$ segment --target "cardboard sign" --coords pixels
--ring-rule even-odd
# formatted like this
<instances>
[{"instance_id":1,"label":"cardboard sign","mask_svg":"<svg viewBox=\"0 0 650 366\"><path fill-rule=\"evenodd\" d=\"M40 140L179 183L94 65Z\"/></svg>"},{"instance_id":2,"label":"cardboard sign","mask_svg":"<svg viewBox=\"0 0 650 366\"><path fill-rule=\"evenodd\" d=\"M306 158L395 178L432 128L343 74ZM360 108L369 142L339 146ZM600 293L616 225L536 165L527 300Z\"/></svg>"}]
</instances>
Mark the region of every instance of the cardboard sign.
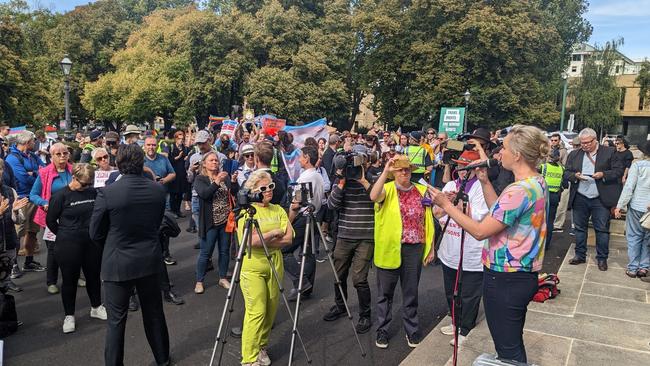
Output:
<instances>
[{"instance_id":1,"label":"cardboard sign","mask_svg":"<svg viewBox=\"0 0 650 366\"><path fill-rule=\"evenodd\" d=\"M99 171L99 170L95 172L94 188L101 188L105 187L105 183L108 179L111 173L115 171L116 170L108 171Z\"/></svg>"},{"instance_id":2,"label":"cardboard sign","mask_svg":"<svg viewBox=\"0 0 650 366\"><path fill-rule=\"evenodd\" d=\"M262 120L262 127L265 134L268 135L275 136L279 130L282 130L286 125L286 120L284 119L273 118L267 117Z\"/></svg>"},{"instance_id":3,"label":"cardboard sign","mask_svg":"<svg viewBox=\"0 0 650 366\"><path fill-rule=\"evenodd\" d=\"M221 131L221 135L227 135L231 138L233 138L234 134L235 131L238 125L238 122L233 120L224 120L222 126Z\"/></svg>"}]
</instances>

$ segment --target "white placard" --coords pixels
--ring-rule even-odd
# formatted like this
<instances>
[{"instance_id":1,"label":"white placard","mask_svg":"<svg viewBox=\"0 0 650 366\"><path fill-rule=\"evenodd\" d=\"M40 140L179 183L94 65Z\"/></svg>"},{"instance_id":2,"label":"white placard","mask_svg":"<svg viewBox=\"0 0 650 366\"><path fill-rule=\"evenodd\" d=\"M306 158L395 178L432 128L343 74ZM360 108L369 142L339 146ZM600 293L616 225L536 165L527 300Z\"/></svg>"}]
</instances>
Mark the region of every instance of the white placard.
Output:
<instances>
[{"instance_id":1,"label":"white placard","mask_svg":"<svg viewBox=\"0 0 650 366\"><path fill-rule=\"evenodd\" d=\"M108 171L99 171L99 170L95 172L94 188L101 188L105 187L105 183L108 179L111 173L115 171L116 170Z\"/></svg>"},{"instance_id":2,"label":"white placard","mask_svg":"<svg viewBox=\"0 0 650 366\"><path fill-rule=\"evenodd\" d=\"M56 236L46 225L43 236L43 240L49 241L53 241L52 242L56 241Z\"/></svg>"}]
</instances>

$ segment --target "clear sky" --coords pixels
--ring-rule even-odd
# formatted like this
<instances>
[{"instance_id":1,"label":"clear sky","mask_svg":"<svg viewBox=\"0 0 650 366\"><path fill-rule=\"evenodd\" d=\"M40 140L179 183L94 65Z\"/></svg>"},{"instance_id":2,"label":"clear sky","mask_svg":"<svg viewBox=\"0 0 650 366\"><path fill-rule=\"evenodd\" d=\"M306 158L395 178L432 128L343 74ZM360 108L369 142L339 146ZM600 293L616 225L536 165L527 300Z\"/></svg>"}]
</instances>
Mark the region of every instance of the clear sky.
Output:
<instances>
[{"instance_id":1,"label":"clear sky","mask_svg":"<svg viewBox=\"0 0 650 366\"><path fill-rule=\"evenodd\" d=\"M616 38L624 37L624 44L620 51L634 60L650 59L650 0L590 0L590 7L586 15L593 27L593 33L589 43L602 45L606 42ZM91 0L27 0L34 6L46 7L58 12L64 12L72 9L76 6L87 4ZM8 0L0 0L2 3Z\"/></svg>"}]
</instances>

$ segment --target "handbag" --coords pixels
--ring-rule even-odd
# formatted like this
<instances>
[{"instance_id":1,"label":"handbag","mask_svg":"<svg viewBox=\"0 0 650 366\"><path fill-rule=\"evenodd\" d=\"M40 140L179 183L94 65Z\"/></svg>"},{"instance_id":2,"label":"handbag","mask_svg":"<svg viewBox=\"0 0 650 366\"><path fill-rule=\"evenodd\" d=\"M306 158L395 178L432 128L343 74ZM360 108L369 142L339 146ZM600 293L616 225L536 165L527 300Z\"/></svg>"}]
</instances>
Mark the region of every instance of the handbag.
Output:
<instances>
[{"instance_id":1,"label":"handbag","mask_svg":"<svg viewBox=\"0 0 650 366\"><path fill-rule=\"evenodd\" d=\"M640 223L642 227L646 230L650 230L650 211L649 209L640 219Z\"/></svg>"},{"instance_id":2,"label":"handbag","mask_svg":"<svg viewBox=\"0 0 650 366\"><path fill-rule=\"evenodd\" d=\"M225 228L225 232L229 233L233 233L236 231L237 227L235 217L236 219L235 213L233 209L234 204L232 196L228 194L229 199L230 211L228 215L228 216Z\"/></svg>"}]
</instances>

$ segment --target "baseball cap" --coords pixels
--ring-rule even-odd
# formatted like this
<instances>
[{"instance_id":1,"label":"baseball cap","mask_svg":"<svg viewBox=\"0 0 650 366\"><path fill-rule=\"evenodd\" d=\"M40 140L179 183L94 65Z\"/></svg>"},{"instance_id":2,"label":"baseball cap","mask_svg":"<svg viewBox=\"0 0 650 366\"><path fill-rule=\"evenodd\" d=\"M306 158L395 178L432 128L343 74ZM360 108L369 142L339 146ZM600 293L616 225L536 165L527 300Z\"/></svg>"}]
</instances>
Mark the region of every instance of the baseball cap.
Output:
<instances>
[{"instance_id":1,"label":"baseball cap","mask_svg":"<svg viewBox=\"0 0 650 366\"><path fill-rule=\"evenodd\" d=\"M103 136L103 132L98 130L93 130L89 135L91 141L93 141L97 140Z\"/></svg>"},{"instance_id":2,"label":"baseball cap","mask_svg":"<svg viewBox=\"0 0 650 366\"><path fill-rule=\"evenodd\" d=\"M204 143L210 140L210 134L208 131L202 130L200 131L198 131L195 137L195 143Z\"/></svg>"}]
</instances>

